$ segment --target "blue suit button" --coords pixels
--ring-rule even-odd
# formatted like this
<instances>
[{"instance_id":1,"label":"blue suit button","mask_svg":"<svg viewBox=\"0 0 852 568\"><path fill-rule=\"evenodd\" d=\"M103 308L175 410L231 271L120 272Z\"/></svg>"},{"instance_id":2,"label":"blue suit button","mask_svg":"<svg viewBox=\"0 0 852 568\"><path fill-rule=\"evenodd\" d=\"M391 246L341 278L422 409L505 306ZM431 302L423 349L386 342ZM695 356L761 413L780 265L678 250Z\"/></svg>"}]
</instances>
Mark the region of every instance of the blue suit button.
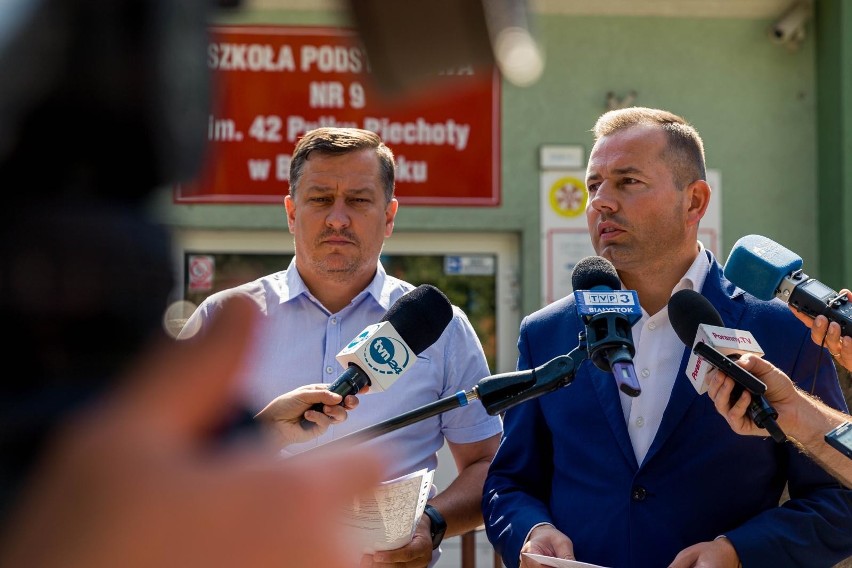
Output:
<instances>
[{"instance_id":1,"label":"blue suit button","mask_svg":"<svg viewBox=\"0 0 852 568\"><path fill-rule=\"evenodd\" d=\"M643 501L647 496L647 490L643 487L637 486L632 489L631 498L635 501Z\"/></svg>"}]
</instances>

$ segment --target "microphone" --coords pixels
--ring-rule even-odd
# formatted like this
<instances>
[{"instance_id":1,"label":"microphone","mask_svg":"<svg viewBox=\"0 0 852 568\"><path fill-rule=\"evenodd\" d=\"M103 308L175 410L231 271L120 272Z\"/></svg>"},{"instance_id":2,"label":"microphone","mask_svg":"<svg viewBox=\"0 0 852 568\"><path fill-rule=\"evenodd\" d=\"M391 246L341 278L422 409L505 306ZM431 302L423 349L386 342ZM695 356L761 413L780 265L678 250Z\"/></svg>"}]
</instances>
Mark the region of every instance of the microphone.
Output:
<instances>
[{"instance_id":1,"label":"microphone","mask_svg":"<svg viewBox=\"0 0 852 568\"><path fill-rule=\"evenodd\" d=\"M733 362L743 353L763 354L750 332L724 328L724 322L715 307L703 296L694 290L684 289L673 294L668 303L669 319L679 339L687 346L693 345L692 354L686 368L686 374L699 395L707 391L704 380L707 370L704 362L728 375L737 383L731 395L731 404L739 398L744 389L750 391L752 400L749 407L750 417L758 427L766 429L777 443L787 439L775 421L778 415L765 398L766 385L752 374ZM714 343L726 351L727 355L715 348Z\"/></svg>"},{"instance_id":2,"label":"microphone","mask_svg":"<svg viewBox=\"0 0 852 568\"><path fill-rule=\"evenodd\" d=\"M555 357L546 363L533 369L492 375L481 379L470 391L461 391L389 419L346 435L321 445L325 449L335 445L347 447L353 443L360 443L450 410L466 406L473 401L479 399L488 414L497 415L514 406L568 385L573 381L576 369L588 357L585 341L585 333L580 332L578 346L569 353Z\"/></svg>"},{"instance_id":3,"label":"microphone","mask_svg":"<svg viewBox=\"0 0 852 568\"><path fill-rule=\"evenodd\" d=\"M452 305L447 297L437 288L431 285L423 284L401 296L388 310L380 322L367 327L337 354L337 361L348 367L328 388L344 397L356 393L366 386L377 391L386 390L406 371L414 364L417 355L437 341L453 317ZM323 404L317 403L310 408L322 412Z\"/></svg>"},{"instance_id":4,"label":"microphone","mask_svg":"<svg viewBox=\"0 0 852 568\"><path fill-rule=\"evenodd\" d=\"M497 415L516 405L568 385L573 381L576 370L587 357L586 346L582 342L570 353L558 356L533 369L503 373L486 377L478 381L471 394L473 398L478 398L489 415Z\"/></svg>"},{"instance_id":5,"label":"microphone","mask_svg":"<svg viewBox=\"0 0 852 568\"><path fill-rule=\"evenodd\" d=\"M725 277L739 287L760 299L767 301L777 297L813 318L820 314L840 325L842 335L852 335L852 308L845 294L841 294L803 272L801 257L779 244L765 237L758 235L748 235L739 239L734 245L723 269Z\"/></svg>"},{"instance_id":6,"label":"microphone","mask_svg":"<svg viewBox=\"0 0 852 568\"><path fill-rule=\"evenodd\" d=\"M573 271L572 281L578 313L586 326L587 346L589 355L595 366L606 372L612 371L621 391L633 398L641 393L632 358L635 353L631 327L642 315L637 293L632 290L622 290L616 269L607 259L599 256L589 256L578 261Z\"/></svg>"},{"instance_id":7,"label":"microphone","mask_svg":"<svg viewBox=\"0 0 852 568\"><path fill-rule=\"evenodd\" d=\"M723 320L713 305L702 294L686 288L673 294L668 304L670 323L683 344L694 346L686 368L686 373L696 391L701 394L707 391L705 378L711 367L719 368L734 378L737 383L731 397L732 404L738 399L744 388L755 394L763 394L767 388L764 383L732 362L740 358L743 354L752 353L762 357L764 353L750 332L725 328ZM740 374L732 369L740 369ZM733 371L728 373L728 367Z\"/></svg>"}]
</instances>

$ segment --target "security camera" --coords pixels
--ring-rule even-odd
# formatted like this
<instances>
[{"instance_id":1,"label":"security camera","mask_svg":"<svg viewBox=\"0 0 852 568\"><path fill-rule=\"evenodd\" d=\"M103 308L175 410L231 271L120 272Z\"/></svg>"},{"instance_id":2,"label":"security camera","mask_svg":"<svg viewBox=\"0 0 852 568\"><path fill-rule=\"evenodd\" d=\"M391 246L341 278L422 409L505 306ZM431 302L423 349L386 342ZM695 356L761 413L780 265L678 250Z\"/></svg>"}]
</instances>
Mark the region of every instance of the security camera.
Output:
<instances>
[{"instance_id":1,"label":"security camera","mask_svg":"<svg viewBox=\"0 0 852 568\"><path fill-rule=\"evenodd\" d=\"M770 27L770 36L775 42L783 44L792 44L796 45L804 39L805 33L805 24L812 15L813 11L812 0L796 0Z\"/></svg>"}]
</instances>

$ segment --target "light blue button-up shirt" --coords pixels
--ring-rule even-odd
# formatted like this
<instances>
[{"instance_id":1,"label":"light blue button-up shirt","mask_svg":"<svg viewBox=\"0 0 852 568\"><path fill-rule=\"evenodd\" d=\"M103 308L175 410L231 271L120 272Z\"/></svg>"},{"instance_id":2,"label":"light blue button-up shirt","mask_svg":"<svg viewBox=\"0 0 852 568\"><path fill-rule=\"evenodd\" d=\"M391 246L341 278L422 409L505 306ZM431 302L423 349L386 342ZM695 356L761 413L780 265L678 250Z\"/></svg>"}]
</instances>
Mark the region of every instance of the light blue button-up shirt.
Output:
<instances>
[{"instance_id":1,"label":"light blue button-up shirt","mask_svg":"<svg viewBox=\"0 0 852 568\"><path fill-rule=\"evenodd\" d=\"M246 358L243 383L245 400L249 409L256 412L277 396L305 384L334 382L345 369L336 360L336 354L366 327L380 321L393 303L415 286L386 274L380 262L372 283L339 312L331 313L309 292L292 261L287 269L211 296L200 305L185 326L187 330L206 324L227 297L233 294L248 296L258 305L263 316L255 329L252 347ZM287 452L300 452L462 391L468 391L482 378L490 374L481 344L465 314L454 305L452 320L438 340L419 355L415 364L386 391L359 395L360 403L344 423L330 427L325 434L313 441L289 446ZM487 414L478 401L384 434L367 443L377 446L387 461L386 480L424 468L436 469L437 453L446 440L456 443L469 443L484 440L503 431L500 419Z\"/></svg>"}]
</instances>

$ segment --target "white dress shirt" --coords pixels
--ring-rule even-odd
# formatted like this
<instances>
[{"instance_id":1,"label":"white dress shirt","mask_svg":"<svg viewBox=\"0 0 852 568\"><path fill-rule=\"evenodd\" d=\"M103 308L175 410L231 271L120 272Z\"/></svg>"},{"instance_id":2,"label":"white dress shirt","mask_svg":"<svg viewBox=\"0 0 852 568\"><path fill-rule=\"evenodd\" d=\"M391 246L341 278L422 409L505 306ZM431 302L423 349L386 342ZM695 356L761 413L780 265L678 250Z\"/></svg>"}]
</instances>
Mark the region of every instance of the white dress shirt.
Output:
<instances>
[{"instance_id":1,"label":"white dress shirt","mask_svg":"<svg viewBox=\"0 0 852 568\"><path fill-rule=\"evenodd\" d=\"M621 403L637 462L642 463L657 433L677 375L685 347L670 324L667 306L652 316L642 309L642 318L632 326L632 332L635 349L634 365L642 393L636 398L620 392ZM682 289L691 289L700 292L711 266L704 252L704 246L699 242L699 253L686 273L672 291L672 295Z\"/></svg>"}]
</instances>

